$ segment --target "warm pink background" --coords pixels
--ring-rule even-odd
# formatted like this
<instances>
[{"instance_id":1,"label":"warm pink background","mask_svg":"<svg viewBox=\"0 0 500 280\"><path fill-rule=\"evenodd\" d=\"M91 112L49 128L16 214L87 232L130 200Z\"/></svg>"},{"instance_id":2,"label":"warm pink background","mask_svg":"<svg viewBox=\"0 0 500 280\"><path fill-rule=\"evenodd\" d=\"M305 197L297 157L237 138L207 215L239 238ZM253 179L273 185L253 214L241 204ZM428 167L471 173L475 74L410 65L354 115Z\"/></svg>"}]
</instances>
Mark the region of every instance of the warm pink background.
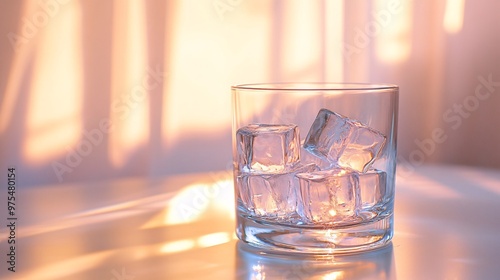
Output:
<instances>
[{"instance_id":1,"label":"warm pink background","mask_svg":"<svg viewBox=\"0 0 500 280\"><path fill-rule=\"evenodd\" d=\"M281 81L324 81L387 82L400 85L399 153L407 171L422 163L452 163L500 168L500 20L498 16L500 2L492 0L464 1L279 1L251 0L122 1L74 0L21 1L3 0L0 4L0 163L2 169L12 165L17 166L19 183L26 186L139 176L155 177L170 174L224 170L231 161L230 136L230 85L240 83ZM424 151L415 143L432 137L436 129L446 136L446 141ZM475 94L482 78L499 82L488 89L484 86ZM465 106L461 113L457 106Z\"/></svg>"}]
</instances>

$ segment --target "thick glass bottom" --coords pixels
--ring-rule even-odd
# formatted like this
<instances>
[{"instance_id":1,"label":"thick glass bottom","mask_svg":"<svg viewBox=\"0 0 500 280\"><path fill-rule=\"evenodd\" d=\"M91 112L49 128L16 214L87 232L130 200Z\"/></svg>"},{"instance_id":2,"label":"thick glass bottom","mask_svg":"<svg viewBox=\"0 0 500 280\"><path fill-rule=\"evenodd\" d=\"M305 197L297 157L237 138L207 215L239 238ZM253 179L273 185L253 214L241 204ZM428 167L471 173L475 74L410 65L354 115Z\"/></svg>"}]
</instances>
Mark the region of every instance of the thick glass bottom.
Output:
<instances>
[{"instance_id":1,"label":"thick glass bottom","mask_svg":"<svg viewBox=\"0 0 500 280\"><path fill-rule=\"evenodd\" d=\"M391 241L393 234L393 214L381 215L371 220L358 224L340 227L307 228L309 227L278 224L259 220L248 217L240 212L237 218L237 236L243 241L268 253L281 254L308 254L315 255L348 254L370 250L382 247L386 245Z\"/></svg>"}]
</instances>

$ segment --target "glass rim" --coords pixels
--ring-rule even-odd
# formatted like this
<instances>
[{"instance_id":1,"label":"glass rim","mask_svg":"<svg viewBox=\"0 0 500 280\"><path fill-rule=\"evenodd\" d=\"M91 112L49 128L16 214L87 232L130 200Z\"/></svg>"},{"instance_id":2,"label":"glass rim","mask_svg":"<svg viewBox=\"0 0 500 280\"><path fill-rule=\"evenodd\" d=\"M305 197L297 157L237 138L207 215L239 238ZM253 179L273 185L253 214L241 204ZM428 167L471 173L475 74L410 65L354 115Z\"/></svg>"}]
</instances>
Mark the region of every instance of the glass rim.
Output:
<instances>
[{"instance_id":1,"label":"glass rim","mask_svg":"<svg viewBox=\"0 0 500 280\"><path fill-rule=\"evenodd\" d=\"M281 82L279 83L260 83L242 84L231 86L231 90L244 90L267 91L366 91L389 90L395 90L399 89L399 86L387 83L341 83L319 82Z\"/></svg>"}]
</instances>

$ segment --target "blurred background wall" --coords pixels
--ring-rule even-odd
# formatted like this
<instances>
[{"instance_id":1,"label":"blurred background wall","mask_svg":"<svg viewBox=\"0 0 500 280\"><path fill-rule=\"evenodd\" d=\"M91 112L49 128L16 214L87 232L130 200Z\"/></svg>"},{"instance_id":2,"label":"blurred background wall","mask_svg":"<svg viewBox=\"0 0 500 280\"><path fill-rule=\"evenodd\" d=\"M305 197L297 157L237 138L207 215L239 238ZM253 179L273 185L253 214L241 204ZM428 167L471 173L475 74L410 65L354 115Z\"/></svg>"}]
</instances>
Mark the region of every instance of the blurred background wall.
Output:
<instances>
[{"instance_id":1,"label":"blurred background wall","mask_svg":"<svg viewBox=\"0 0 500 280\"><path fill-rule=\"evenodd\" d=\"M172 174L225 170L231 161L231 115L230 86L239 83L301 81L386 82L400 85L399 159L400 174L410 174L414 167L429 163L448 163L500 168L500 2L493 0L449 0L427 1L382 0L327 1L210 0L146 1L120 0L109 1L91 0L1 0L0 8L0 167L17 166L19 185L30 186L132 176L156 177Z\"/></svg>"}]
</instances>

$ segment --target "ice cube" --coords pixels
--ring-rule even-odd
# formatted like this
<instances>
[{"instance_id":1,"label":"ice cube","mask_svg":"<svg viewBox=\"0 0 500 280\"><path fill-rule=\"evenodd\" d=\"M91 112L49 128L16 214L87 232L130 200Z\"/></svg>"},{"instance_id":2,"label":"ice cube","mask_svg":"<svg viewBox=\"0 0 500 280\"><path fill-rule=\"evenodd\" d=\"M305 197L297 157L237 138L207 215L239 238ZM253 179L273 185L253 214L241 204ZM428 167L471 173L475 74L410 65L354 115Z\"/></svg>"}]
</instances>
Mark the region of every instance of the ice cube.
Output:
<instances>
[{"instance_id":1,"label":"ice cube","mask_svg":"<svg viewBox=\"0 0 500 280\"><path fill-rule=\"evenodd\" d=\"M239 196L243 204L251 214L258 216L272 218L284 218L289 217L296 213L298 191L299 187L299 181L295 174L303 172L310 172L318 170L317 166L312 163L307 165L297 165L293 167L291 172L269 174L271 173L248 173L242 172L237 177Z\"/></svg>"},{"instance_id":2,"label":"ice cube","mask_svg":"<svg viewBox=\"0 0 500 280\"><path fill-rule=\"evenodd\" d=\"M327 157L332 162L336 162L345 148L345 140L348 136L351 128L347 122L346 118L334 112L332 112L326 109L321 109L315 119L305 139L303 147L313 154L321 158Z\"/></svg>"},{"instance_id":3,"label":"ice cube","mask_svg":"<svg viewBox=\"0 0 500 280\"><path fill-rule=\"evenodd\" d=\"M301 146L300 153L300 163L305 165L306 164L315 163L313 164L317 165L320 170L324 170L331 169L334 165L333 163L329 161L326 157L321 156L321 157L314 155L309 151Z\"/></svg>"},{"instance_id":4,"label":"ice cube","mask_svg":"<svg viewBox=\"0 0 500 280\"><path fill-rule=\"evenodd\" d=\"M238 170L246 172L283 172L288 170L299 161L299 151L300 143L298 126L292 124L288 125L260 124L252 124L238 129L236 138L237 142L238 164Z\"/></svg>"},{"instance_id":5,"label":"ice cube","mask_svg":"<svg viewBox=\"0 0 500 280\"><path fill-rule=\"evenodd\" d=\"M304 143L304 148L319 157L326 157L330 162L335 163L342 167L347 167L361 172L365 172L370 168L385 142L385 136L379 132L357 121L350 119L339 114L326 109L321 109L311 127Z\"/></svg>"},{"instance_id":6,"label":"ice cube","mask_svg":"<svg viewBox=\"0 0 500 280\"><path fill-rule=\"evenodd\" d=\"M338 168L335 169L298 174L300 189L297 211L304 221L308 223L347 223L355 221L361 206L359 191L359 178L358 173L348 169Z\"/></svg>"},{"instance_id":7,"label":"ice cube","mask_svg":"<svg viewBox=\"0 0 500 280\"><path fill-rule=\"evenodd\" d=\"M386 172L378 170L369 170L368 172L359 174L359 184L362 209L370 209L376 206L384 204L384 198L386 195L386 190L387 176Z\"/></svg>"}]
</instances>

